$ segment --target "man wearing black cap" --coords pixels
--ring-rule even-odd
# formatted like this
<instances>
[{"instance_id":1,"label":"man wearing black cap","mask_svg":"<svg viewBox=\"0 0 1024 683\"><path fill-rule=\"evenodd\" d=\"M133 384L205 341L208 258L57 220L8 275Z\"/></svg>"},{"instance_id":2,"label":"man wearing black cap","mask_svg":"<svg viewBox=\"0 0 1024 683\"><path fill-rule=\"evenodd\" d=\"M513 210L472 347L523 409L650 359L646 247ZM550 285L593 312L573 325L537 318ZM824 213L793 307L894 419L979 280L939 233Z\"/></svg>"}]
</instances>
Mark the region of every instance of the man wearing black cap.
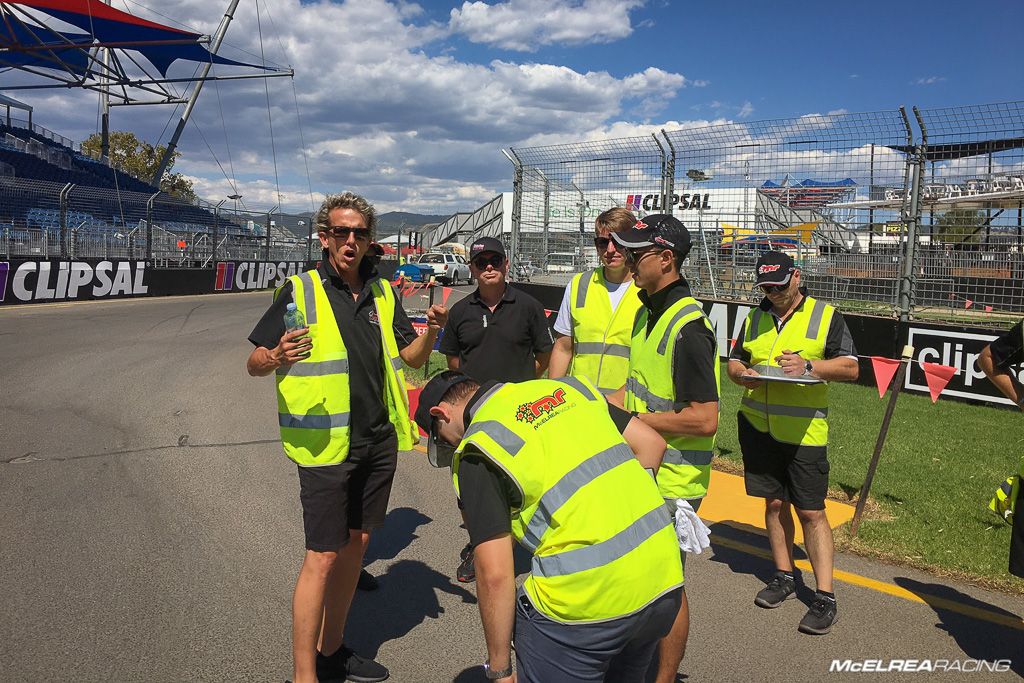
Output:
<instances>
[{"instance_id":1,"label":"man wearing black cap","mask_svg":"<svg viewBox=\"0 0 1024 683\"><path fill-rule=\"evenodd\" d=\"M677 536L651 475L657 472L666 443L655 431L606 401L588 380L572 377L511 383L484 382L482 386L459 372L447 371L433 378L423 389L414 419L432 440L456 446L451 466L455 487L465 502L467 528L475 545L478 597L487 653L484 675L491 681L533 683L642 680L660 637L669 631L680 602L682 575ZM531 571L517 592L511 539L532 553ZM517 671L513 671L510 647L514 631Z\"/></svg>"},{"instance_id":2,"label":"man wearing black cap","mask_svg":"<svg viewBox=\"0 0 1024 683\"><path fill-rule=\"evenodd\" d=\"M718 420L720 367L716 337L711 324L680 273L691 246L688 230L678 219L666 214L653 214L642 219L631 229L611 235L623 251L643 303L632 330L627 385L610 399L624 401L624 407L660 433L669 443L658 478L659 489L670 510L674 511L680 498L696 511L707 490ZM689 629L688 604L685 591L671 631L659 644L658 683L674 682L684 655Z\"/></svg>"},{"instance_id":3,"label":"man wearing black cap","mask_svg":"<svg viewBox=\"0 0 1024 683\"><path fill-rule=\"evenodd\" d=\"M859 373L855 347L844 320L836 309L807 295L801 284L801 273L789 255L771 250L756 260L756 285L766 294L760 305L751 311L729 358L728 373L733 382L745 388L738 417L738 435L743 457L746 494L765 498L765 521L777 573L757 595L754 604L766 608L776 608L796 592L792 553L795 531L791 508L796 508L818 588L812 605L798 626L801 632L818 635L828 634L838 615L832 584L834 544L824 505L828 484L827 381L855 381Z\"/></svg>"},{"instance_id":4,"label":"man wearing black cap","mask_svg":"<svg viewBox=\"0 0 1024 683\"><path fill-rule=\"evenodd\" d=\"M492 381L515 382L534 379L543 374L547 367L554 341L542 305L534 298L509 286L506 280L509 265L504 247L498 239L483 236L470 245L469 255L471 275L477 280L478 290L453 305L449 313L447 326L439 347L440 352L447 355L449 369L461 371L479 382ZM461 583L474 580L472 544L468 544L463 550L456 576Z\"/></svg>"}]
</instances>

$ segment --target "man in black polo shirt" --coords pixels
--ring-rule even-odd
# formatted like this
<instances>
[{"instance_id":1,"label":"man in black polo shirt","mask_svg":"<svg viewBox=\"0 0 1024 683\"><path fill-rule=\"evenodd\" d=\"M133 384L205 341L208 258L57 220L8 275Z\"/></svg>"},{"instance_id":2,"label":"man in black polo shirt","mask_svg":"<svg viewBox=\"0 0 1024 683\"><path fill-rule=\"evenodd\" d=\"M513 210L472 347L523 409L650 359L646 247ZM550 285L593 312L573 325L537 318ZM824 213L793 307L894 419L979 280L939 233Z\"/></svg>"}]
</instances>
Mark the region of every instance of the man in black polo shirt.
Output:
<instances>
[{"instance_id":1,"label":"man in black polo shirt","mask_svg":"<svg viewBox=\"0 0 1024 683\"><path fill-rule=\"evenodd\" d=\"M1000 391L1020 408L1024 409L1024 390L1017 376L1015 367L1024 362L1024 321L1020 321L985 348L978 360L978 365ZM1014 508L1009 559L1009 573L1024 579L1024 457L1020 462L1018 475L1022 478Z\"/></svg>"},{"instance_id":2,"label":"man in black polo shirt","mask_svg":"<svg viewBox=\"0 0 1024 683\"><path fill-rule=\"evenodd\" d=\"M547 368L554 341L543 307L536 299L509 286L506 279L509 265L503 244L495 238L482 237L470 246L470 270L478 285L477 290L452 306L439 350L448 356L448 369L461 371L479 383L490 381L513 382L530 380L541 376ZM468 582L474 579L472 544L467 544L462 553L456 576L459 581Z\"/></svg>"},{"instance_id":3,"label":"man in black polo shirt","mask_svg":"<svg viewBox=\"0 0 1024 683\"><path fill-rule=\"evenodd\" d=\"M390 673L375 661L360 657L343 644L343 632L370 531L383 524L397 461L398 431L411 443L412 427L396 402L407 400L394 353L411 366L420 367L427 359L448 312L440 305L428 310L428 331L418 338L393 289L376 272L377 246L373 241L377 213L365 199L351 193L328 196L314 218L324 252L318 269L298 276L303 296L295 297L296 289L289 278L248 338L255 345L246 366L252 376L278 375L279 414L285 451L297 463L306 543L306 552L293 597L293 651L296 683L320 680L383 681ZM317 326L286 332L283 313L292 301L305 307L308 324L320 320ZM309 358L314 343L326 358L320 362L301 363ZM345 406L343 394L347 383L349 405ZM391 317L390 330L381 323ZM320 383L302 382L317 377ZM333 318L337 330L327 323Z\"/></svg>"}]
</instances>

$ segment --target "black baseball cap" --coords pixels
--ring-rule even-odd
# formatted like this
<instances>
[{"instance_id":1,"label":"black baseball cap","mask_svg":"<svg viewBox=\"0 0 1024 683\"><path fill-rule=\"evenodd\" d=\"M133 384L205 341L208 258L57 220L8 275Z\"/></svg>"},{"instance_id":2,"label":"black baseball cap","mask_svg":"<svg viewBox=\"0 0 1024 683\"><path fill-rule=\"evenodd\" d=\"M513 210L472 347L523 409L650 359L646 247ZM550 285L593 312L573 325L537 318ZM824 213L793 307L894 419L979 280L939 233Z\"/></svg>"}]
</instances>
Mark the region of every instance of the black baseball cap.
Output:
<instances>
[{"instance_id":1,"label":"black baseball cap","mask_svg":"<svg viewBox=\"0 0 1024 683\"><path fill-rule=\"evenodd\" d=\"M653 246L659 246L675 251L682 259L687 256L691 248L691 241L689 233L685 225L673 216L666 214L651 214L641 219L630 229L618 232L614 232L610 235L618 246L629 249L636 249Z\"/></svg>"},{"instance_id":2,"label":"black baseball cap","mask_svg":"<svg viewBox=\"0 0 1024 683\"><path fill-rule=\"evenodd\" d=\"M789 283L795 268L794 260L788 255L779 251L767 251L757 259L755 266L756 278L756 286L767 285L785 285Z\"/></svg>"},{"instance_id":3,"label":"black baseball cap","mask_svg":"<svg viewBox=\"0 0 1024 683\"><path fill-rule=\"evenodd\" d=\"M482 253L488 252L492 252L506 258L505 248L501 241L492 237L483 237L474 241L471 246L469 254L471 259Z\"/></svg>"},{"instance_id":4,"label":"black baseball cap","mask_svg":"<svg viewBox=\"0 0 1024 683\"><path fill-rule=\"evenodd\" d=\"M433 417L430 413L430 409L437 406L451 387L466 381L473 381L470 377L458 371L449 370L434 376L421 390L419 401L414 417L415 421L424 432L430 437Z\"/></svg>"}]
</instances>

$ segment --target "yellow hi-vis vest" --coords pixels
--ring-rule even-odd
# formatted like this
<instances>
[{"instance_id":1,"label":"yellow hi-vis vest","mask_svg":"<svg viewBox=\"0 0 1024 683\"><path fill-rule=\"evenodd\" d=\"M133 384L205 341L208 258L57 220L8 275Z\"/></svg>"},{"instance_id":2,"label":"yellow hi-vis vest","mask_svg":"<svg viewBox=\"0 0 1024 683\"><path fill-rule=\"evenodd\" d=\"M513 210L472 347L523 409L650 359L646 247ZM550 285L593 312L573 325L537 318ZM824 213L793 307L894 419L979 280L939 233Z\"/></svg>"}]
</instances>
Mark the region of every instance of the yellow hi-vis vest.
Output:
<instances>
[{"instance_id":1,"label":"yellow hi-vis vest","mask_svg":"<svg viewBox=\"0 0 1024 683\"><path fill-rule=\"evenodd\" d=\"M577 274L571 283L570 300L574 349L568 375L586 378L604 394L612 393L622 387L627 379L632 325L637 312L642 305L638 295L639 290L631 280L628 287L613 312L610 297L606 288L603 267Z\"/></svg>"},{"instance_id":2,"label":"yellow hi-vis vest","mask_svg":"<svg viewBox=\"0 0 1024 683\"><path fill-rule=\"evenodd\" d=\"M276 370L279 423L283 447L287 456L301 466L322 466L341 463L348 457L350 442L350 398L348 354L318 271L310 271L287 278L292 282L295 303L305 318L312 344L310 356L290 366L282 366ZM371 286L381 330L385 384L385 400L390 420L396 431L399 450L410 450L419 438L410 419L408 396L393 327L396 302L389 284L378 278Z\"/></svg>"},{"instance_id":3,"label":"yellow hi-vis vest","mask_svg":"<svg viewBox=\"0 0 1024 683\"><path fill-rule=\"evenodd\" d=\"M812 446L826 446L828 441L828 384L824 383L808 385L765 381L759 388L746 390L741 400L740 411L758 431L770 433L773 438L784 443ZM826 339L836 309L807 295L798 310L793 312L779 332L772 314L756 306L748 315L744 330L743 347L750 355L750 364L780 367L775 358L785 350L798 351L805 360L819 360L824 358Z\"/></svg>"},{"instance_id":4,"label":"yellow hi-vis vest","mask_svg":"<svg viewBox=\"0 0 1024 683\"><path fill-rule=\"evenodd\" d=\"M452 468L455 488L459 492L459 466L467 448L478 452L505 472L521 495L521 506L511 511L514 539L533 553L532 571L523 586L535 608L553 620L576 623L605 621L630 615L683 583L678 541L671 518L649 473L645 471L608 416L608 405L590 382L573 377L498 384L472 408L470 422L454 456Z\"/></svg>"},{"instance_id":5,"label":"yellow hi-vis vest","mask_svg":"<svg viewBox=\"0 0 1024 683\"><path fill-rule=\"evenodd\" d=\"M1012 475L1002 482L989 504L989 508L1008 523L1012 524L1022 480L1024 480L1024 457L1020 462L1018 474Z\"/></svg>"},{"instance_id":6,"label":"yellow hi-vis vest","mask_svg":"<svg viewBox=\"0 0 1024 683\"><path fill-rule=\"evenodd\" d=\"M664 311L648 336L647 329L649 311L645 306L637 316L632 336L628 379L626 383L625 409L638 412L669 412L684 408L687 403L676 401L673 374L674 348L683 325L699 319L713 332L713 327L704 313L701 304L691 297L684 297ZM690 499L703 497L707 493L716 436L705 437L674 435L664 435L668 444L657 478L661 494L665 499L683 498ZM717 357L713 360L716 383L720 391L720 364Z\"/></svg>"}]
</instances>

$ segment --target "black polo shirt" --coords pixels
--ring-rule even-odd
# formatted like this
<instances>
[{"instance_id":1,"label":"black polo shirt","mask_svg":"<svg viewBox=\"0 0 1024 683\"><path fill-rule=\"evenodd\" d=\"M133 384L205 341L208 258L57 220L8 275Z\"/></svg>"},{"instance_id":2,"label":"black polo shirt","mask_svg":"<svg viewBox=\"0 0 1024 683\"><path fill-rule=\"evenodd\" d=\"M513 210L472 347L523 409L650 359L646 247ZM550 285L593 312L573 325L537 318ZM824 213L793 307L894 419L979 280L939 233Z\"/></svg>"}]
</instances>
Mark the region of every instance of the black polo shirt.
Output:
<instances>
[{"instance_id":1,"label":"black polo shirt","mask_svg":"<svg viewBox=\"0 0 1024 683\"><path fill-rule=\"evenodd\" d=\"M357 299L353 298L352 291L330 263L325 252L317 271L323 284L349 358L349 381L351 396L350 420L352 445L362 445L377 441L387 436L391 428L385 401L385 380L383 372L383 350L380 327L370 285L380 278L375 267L360 268L364 278L364 285ZM254 345L272 349L277 346L285 332L284 317L287 304L293 301L291 281L286 281L280 294L267 310L248 337ZM396 304L393 328L399 350L404 349L416 338L416 333L396 294ZM370 264L365 259L363 265Z\"/></svg>"},{"instance_id":2,"label":"black polo shirt","mask_svg":"<svg viewBox=\"0 0 1024 683\"><path fill-rule=\"evenodd\" d=\"M460 358L460 370L478 382L495 381L524 381L536 378L535 354L550 352L553 346L553 337L542 305L534 297L507 285L503 296L493 312L480 298L479 289L451 306L445 331L439 346L439 352Z\"/></svg>"},{"instance_id":3,"label":"black polo shirt","mask_svg":"<svg viewBox=\"0 0 1024 683\"><path fill-rule=\"evenodd\" d=\"M482 542L500 535L511 533L511 513L522 505L520 493L506 473L472 447L468 445L459 465L459 488L466 526L472 544L477 545ZM610 417L620 433L624 432L632 416L627 412L609 403L608 408ZM468 401L463 417L466 426L471 423L470 410L497 382L492 381L483 384Z\"/></svg>"},{"instance_id":4,"label":"black polo shirt","mask_svg":"<svg viewBox=\"0 0 1024 683\"><path fill-rule=\"evenodd\" d=\"M823 359L827 360L839 357L851 357L856 359L857 354L851 334L840 312L836 310L833 315L827 335L826 340ZM745 364L750 365L751 355L744 347L744 340L747 334L748 319L744 324L743 329L730 354L730 358L739 360ZM778 331L792 318L792 313L784 322L774 313L771 301L765 297L758 306L765 312L770 313ZM801 286L800 291L802 298L800 302L794 310L794 314L802 309L807 299L807 289Z\"/></svg>"},{"instance_id":5,"label":"black polo shirt","mask_svg":"<svg viewBox=\"0 0 1024 683\"><path fill-rule=\"evenodd\" d=\"M676 401L705 403L719 400L718 383L715 377L715 364L719 362L717 339L712 331L698 318L684 325L680 331L674 348L673 361L673 382ZM647 330L648 335L666 310L681 299L693 296L686 279L680 278L651 295L641 290L639 297L648 311Z\"/></svg>"}]
</instances>

